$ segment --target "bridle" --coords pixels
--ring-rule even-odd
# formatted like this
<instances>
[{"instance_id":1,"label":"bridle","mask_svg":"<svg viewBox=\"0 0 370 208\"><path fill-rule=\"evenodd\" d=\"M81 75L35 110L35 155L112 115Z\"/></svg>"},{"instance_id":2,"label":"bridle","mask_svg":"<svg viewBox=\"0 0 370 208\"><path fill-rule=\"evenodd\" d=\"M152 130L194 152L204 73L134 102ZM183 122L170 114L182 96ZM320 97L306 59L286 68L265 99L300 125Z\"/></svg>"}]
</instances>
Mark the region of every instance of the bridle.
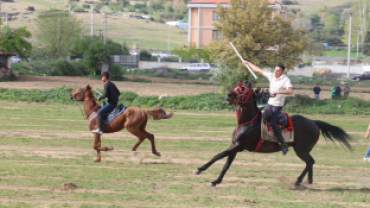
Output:
<instances>
[{"instance_id":1,"label":"bridle","mask_svg":"<svg viewBox=\"0 0 370 208\"><path fill-rule=\"evenodd\" d=\"M232 103L235 104L244 104L244 103L253 101L255 100L249 100L250 98L254 93L253 89L250 87L245 85L245 83L241 82L239 82L239 84L233 88L235 89L231 90L237 94L236 98L232 100Z\"/></svg>"},{"instance_id":2,"label":"bridle","mask_svg":"<svg viewBox=\"0 0 370 208\"><path fill-rule=\"evenodd\" d=\"M78 101L89 101L90 99L77 100L76 97L78 95L84 96L83 95L87 92L92 90L90 89L88 89L84 88L83 92L79 92L72 95L70 96L74 99L72 100L75 100L77 105L79 106L81 113L85 120L86 119L88 118L90 114L94 112L94 110L92 110L85 116L80 104L79 103ZM95 98L94 100L96 100Z\"/></svg>"},{"instance_id":3,"label":"bridle","mask_svg":"<svg viewBox=\"0 0 370 208\"><path fill-rule=\"evenodd\" d=\"M76 97L78 95L79 95L83 96L86 92L91 91L91 89L87 89L85 87L83 92L79 92L72 95L70 96L76 101L87 101L91 99L77 100Z\"/></svg>"}]
</instances>

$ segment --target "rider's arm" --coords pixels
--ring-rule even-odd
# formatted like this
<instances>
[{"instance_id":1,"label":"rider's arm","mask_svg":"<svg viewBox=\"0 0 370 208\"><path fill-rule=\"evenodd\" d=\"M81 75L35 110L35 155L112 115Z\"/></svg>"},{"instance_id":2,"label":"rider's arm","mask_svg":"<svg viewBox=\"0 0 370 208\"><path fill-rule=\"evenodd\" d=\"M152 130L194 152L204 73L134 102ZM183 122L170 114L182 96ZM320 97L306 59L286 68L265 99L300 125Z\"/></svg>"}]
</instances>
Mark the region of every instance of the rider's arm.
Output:
<instances>
[{"instance_id":1,"label":"rider's arm","mask_svg":"<svg viewBox=\"0 0 370 208\"><path fill-rule=\"evenodd\" d=\"M365 139L368 139L369 138L370 130L370 126L369 124L367 131L365 135Z\"/></svg>"},{"instance_id":2,"label":"rider's arm","mask_svg":"<svg viewBox=\"0 0 370 208\"><path fill-rule=\"evenodd\" d=\"M261 75L265 74L264 73L264 71L260 69L260 68L253 64L247 61L243 61L242 63L244 64L248 64L249 67L254 71L260 74Z\"/></svg>"},{"instance_id":3,"label":"rider's arm","mask_svg":"<svg viewBox=\"0 0 370 208\"><path fill-rule=\"evenodd\" d=\"M99 95L99 100L102 99L104 99L108 97L108 87L109 83L107 82L104 86L104 94L100 96Z\"/></svg>"},{"instance_id":4,"label":"rider's arm","mask_svg":"<svg viewBox=\"0 0 370 208\"><path fill-rule=\"evenodd\" d=\"M273 94L279 94L292 95L293 93L293 89L294 88L290 87L289 88L285 90L281 90L274 92L270 93Z\"/></svg>"}]
</instances>

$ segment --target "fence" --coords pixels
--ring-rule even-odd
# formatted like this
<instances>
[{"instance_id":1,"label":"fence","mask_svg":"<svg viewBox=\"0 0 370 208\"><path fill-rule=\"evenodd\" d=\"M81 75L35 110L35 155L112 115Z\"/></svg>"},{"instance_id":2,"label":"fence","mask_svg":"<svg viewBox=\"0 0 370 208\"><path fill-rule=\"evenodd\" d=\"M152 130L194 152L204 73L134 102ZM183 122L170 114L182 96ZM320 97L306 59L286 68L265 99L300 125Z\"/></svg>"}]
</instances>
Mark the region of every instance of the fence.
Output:
<instances>
[{"instance_id":1,"label":"fence","mask_svg":"<svg viewBox=\"0 0 370 208\"><path fill-rule=\"evenodd\" d=\"M139 68L139 63L140 59L138 55L114 55L110 57L112 57L113 63L118 64L122 66L124 66L134 68Z\"/></svg>"}]
</instances>

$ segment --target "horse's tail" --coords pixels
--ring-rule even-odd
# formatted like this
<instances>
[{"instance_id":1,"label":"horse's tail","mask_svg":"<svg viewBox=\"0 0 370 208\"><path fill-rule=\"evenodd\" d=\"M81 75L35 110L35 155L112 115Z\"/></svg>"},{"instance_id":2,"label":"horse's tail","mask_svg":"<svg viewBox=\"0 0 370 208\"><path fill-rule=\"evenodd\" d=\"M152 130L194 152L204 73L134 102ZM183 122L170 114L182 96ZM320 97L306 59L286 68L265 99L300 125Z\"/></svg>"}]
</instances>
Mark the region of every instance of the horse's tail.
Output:
<instances>
[{"instance_id":1,"label":"horse's tail","mask_svg":"<svg viewBox=\"0 0 370 208\"><path fill-rule=\"evenodd\" d=\"M145 113L149 116L153 117L154 120L167 119L171 118L173 115L173 113L172 112L168 114L166 114L166 112L162 109L155 109L153 110L145 110Z\"/></svg>"},{"instance_id":2,"label":"horse's tail","mask_svg":"<svg viewBox=\"0 0 370 208\"><path fill-rule=\"evenodd\" d=\"M345 145L351 152L352 150L352 148L349 142L351 140L353 140L353 138L345 132L342 128L328 124L328 123L318 120L314 120L314 121L318 126L322 133L325 139L329 139L334 142L334 139Z\"/></svg>"}]
</instances>

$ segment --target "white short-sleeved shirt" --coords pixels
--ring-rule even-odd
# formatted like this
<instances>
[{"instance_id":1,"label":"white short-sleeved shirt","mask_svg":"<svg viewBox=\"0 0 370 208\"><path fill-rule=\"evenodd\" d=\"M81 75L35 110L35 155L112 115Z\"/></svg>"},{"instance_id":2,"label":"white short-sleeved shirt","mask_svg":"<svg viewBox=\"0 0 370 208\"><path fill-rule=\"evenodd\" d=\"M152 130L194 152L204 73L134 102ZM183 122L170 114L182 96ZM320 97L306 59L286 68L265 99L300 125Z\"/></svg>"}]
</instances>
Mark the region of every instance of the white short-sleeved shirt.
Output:
<instances>
[{"instance_id":1,"label":"white short-sleeved shirt","mask_svg":"<svg viewBox=\"0 0 370 208\"><path fill-rule=\"evenodd\" d=\"M293 88L293 87L290 80L287 76L283 74L278 78L275 77L274 73L264 71L262 75L269 79L269 89L270 93L276 91L285 90L289 88ZM283 94L277 94L276 97L273 97L269 98L268 103L270 105L280 107L284 106L285 99L285 95Z\"/></svg>"}]
</instances>

